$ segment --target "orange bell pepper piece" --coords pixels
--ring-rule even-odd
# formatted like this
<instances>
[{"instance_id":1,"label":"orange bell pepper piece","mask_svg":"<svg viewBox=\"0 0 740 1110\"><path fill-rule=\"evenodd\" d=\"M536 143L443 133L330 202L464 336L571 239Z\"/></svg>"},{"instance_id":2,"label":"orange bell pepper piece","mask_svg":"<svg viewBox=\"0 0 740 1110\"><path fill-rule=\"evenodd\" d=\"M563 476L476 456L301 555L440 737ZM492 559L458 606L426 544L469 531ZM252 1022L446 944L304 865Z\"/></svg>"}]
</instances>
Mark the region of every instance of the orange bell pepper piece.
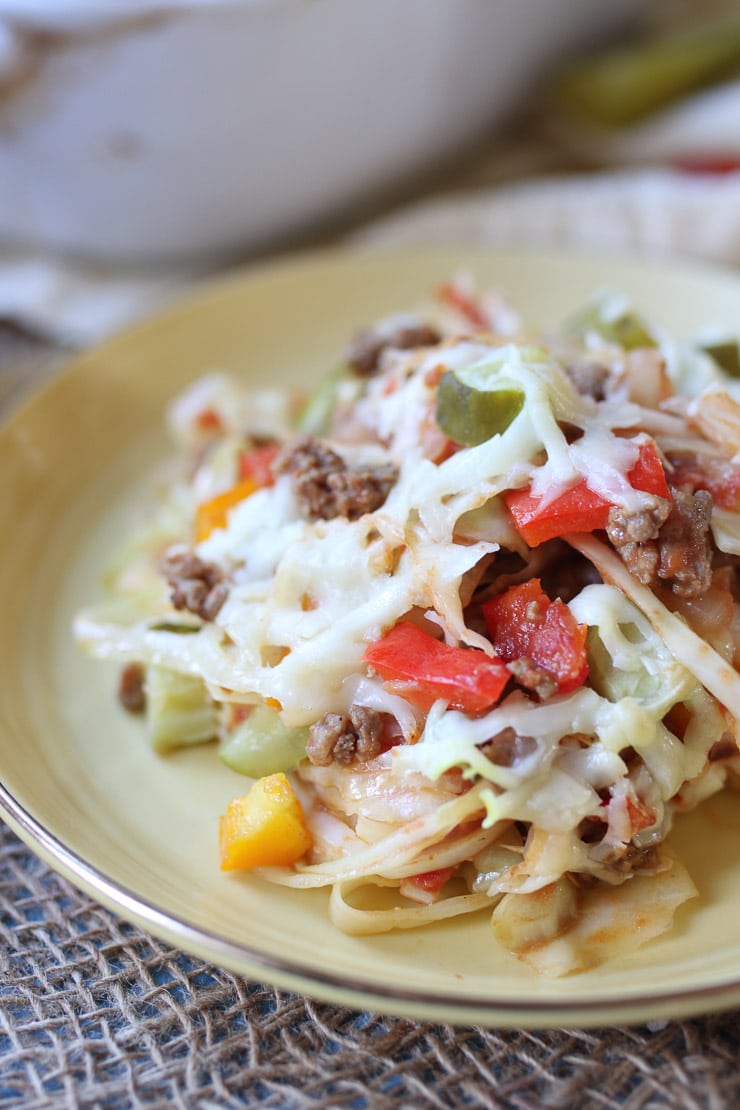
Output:
<instances>
[{"instance_id":1,"label":"orange bell pepper piece","mask_svg":"<svg viewBox=\"0 0 740 1110\"><path fill-rule=\"evenodd\" d=\"M232 800L220 820L219 835L221 863L221 870L233 870L267 866L289 866L302 857L312 845L312 839L300 804L285 774L281 772L258 779L248 794Z\"/></svg>"},{"instance_id":2,"label":"orange bell pepper piece","mask_svg":"<svg viewBox=\"0 0 740 1110\"><path fill-rule=\"evenodd\" d=\"M234 486L206 501L197 506L195 518L195 542L199 543L208 538L214 530L226 527L228 511L234 506L248 497L259 487L257 482L250 478L245 478Z\"/></svg>"}]
</instances>

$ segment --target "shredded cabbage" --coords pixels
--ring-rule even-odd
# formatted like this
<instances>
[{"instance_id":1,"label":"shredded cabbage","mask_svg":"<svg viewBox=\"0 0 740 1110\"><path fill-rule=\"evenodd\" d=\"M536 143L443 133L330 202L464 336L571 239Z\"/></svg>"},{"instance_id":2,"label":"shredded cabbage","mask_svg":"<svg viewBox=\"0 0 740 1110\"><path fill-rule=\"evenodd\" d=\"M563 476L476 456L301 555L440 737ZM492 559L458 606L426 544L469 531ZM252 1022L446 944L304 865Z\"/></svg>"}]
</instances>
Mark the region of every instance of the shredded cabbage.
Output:
<instances>
[{"instance_id":1,"label":"shredded cabbage","mask_svg":"<svg viewBox=\"0 0 740 1110\"><path fill-rule=\"evenodd\" d=\"M307 755L287 778L310 850L281 867L263 828L256 863L269 880L296 888L330 887L330 916L337 928L360 935L413 927L488 909L496 938L542 975L560 975L619 955L669 927L675 908L695 893L690 879L664 846L675 816L720 788L738 761L740 614L734 557L740 554L740 422L736 386L710 357L643 322L622 294L604 294L574 325L546 338L523 326L503 300L457 280L442 289L436 310L389 315L358 341L322 389L322 439L297 432L306 399L274 389L255 395L224 373L208 375L171 403L166 419L182 460L152 518L115 560L106 578L107 596L77 615L74 631L93 656L142 665L145 673L196 677L224 748L256 705L272 707L253 717L308 731ZM449 440L436 416L438 382L449 371L474 390L504 387L525 401L504 429L469 448ZM516 494L550 530L544 540L528 532ZM173 747L199 732L179 715L167 736ZM721 641L708 626L719 611L728 619ZM392 633L401 627L408 647L392 650ZM638 382L640 366L649 368L649 386Z\"/></svg>"}]
</instances>

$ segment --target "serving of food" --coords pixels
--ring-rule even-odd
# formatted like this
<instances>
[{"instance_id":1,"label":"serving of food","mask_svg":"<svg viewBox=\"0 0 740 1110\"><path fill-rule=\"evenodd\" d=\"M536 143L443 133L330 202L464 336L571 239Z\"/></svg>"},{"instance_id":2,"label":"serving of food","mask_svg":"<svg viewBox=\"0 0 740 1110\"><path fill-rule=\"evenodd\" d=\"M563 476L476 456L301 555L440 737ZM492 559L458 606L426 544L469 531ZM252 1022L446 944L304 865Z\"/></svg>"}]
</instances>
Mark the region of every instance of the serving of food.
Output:
<instances>
[{"instance_id":1,"label":"serving of food","mask_svg":"<svg viewBox=\"0 0 740 1110\"><path fill-rule=\"evenodd\" d=\"M85 651L120 666L120 700L143 718L152 746L163 754L206 742L233 773L233 800L213 825L213 867L228 872L252 871L283 887L327 889L330 919L342 933L369 935L418 927L469 914L487 914L496 942L542 976L557 977L603 964L670 930L677 908L697 894L692 877L670 846L669 833L682 814L733 783L740 766L736 732L740 709L740 365L736 344L724 334L677 341L619 292L601 291L553 329L521 316L507 300L505 272L494 292L456 275L422 302L369 322L336 355L336 367L313 392L252 388L226 373L210 372L174 397L166 414L177 455L152 483L159 504L122 548L106 576L106 598L76 613L74 633Z\"/></svg>"}]
</instances>

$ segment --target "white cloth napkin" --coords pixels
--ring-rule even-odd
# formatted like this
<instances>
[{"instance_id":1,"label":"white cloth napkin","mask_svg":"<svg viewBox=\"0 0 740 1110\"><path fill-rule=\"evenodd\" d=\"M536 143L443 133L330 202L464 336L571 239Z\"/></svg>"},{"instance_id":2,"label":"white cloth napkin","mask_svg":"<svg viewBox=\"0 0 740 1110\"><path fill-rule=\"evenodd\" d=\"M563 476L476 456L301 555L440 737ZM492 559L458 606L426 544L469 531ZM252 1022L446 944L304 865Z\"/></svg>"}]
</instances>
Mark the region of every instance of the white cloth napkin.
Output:
<instances>
[{"instance_id":1,"label":"white cloth napkin","mask_svg":"<svg viewBox=\"0 0 740 1110\"><path fill-rule=\"evenodd\" d=\"M527 181L476 193L433 199L361 230L353 240L364 246L471 243L503 247L564 246L593 251L685 256L725 263L740 263L740 172L715 177L680 173L660 169L573 176Z\"/></svg>"},{"instance_id":2,"label":"white cloth napkin","mask_svg":"<svg viewBox=\"0 0 740 1110\"><path fill-rule=\"evenodd\" d=\"M740 264L740 171L718 176L689 174L663 169L643 169L527 179L501 186L432 197L354 231L345 241L358 249L374 249L428 244L565 247L583 250L682 256L733 264ZM52 339L74 345L87 345L160 307L202 278L203 272L182 270L166 274L107 272L101 268L18 253L0 252L0 318L12 319Z\"/></svg>"},{"instance_id":3,"label":"white cloth napkin","mask_svg":"<svg viewBox=\"0 0 740 1110\"><path fill-rule=\"evenodd\" d=\"M195 269L158 273L118 270L17 250L0 250L0 320L14 321L31 333L66 346L84 346L101 339L143 315L150 314L194 283L201 274Z\"/></svg>"}]
</instances>

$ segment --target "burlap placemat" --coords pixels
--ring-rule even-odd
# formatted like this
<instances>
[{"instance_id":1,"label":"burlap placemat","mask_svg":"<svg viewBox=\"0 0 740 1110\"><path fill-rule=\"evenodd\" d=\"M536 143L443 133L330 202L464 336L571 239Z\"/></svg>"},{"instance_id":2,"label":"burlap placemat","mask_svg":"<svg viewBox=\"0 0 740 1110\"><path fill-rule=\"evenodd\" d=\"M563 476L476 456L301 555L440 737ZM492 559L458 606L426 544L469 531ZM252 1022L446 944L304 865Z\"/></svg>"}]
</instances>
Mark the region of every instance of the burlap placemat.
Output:
<instances>
[{"instance_id":1,"label":"burlap placemat","mask_svg":"<svg viewBox=\"0 0 740 1110\"><path fill-rule=\"evenodd\" d=\"M360 1110L389 1107L597 1108L719 1110L740 1105L740 1013L627 1029L492 1032L477 1028L422 1023L347 1010L260 985L182 953L117 918L53 872L0 823L0 1106L39 1110L120 1110L137 1106L211 1110L259 1104L269 1107L344 1107ZM19 337L3 336L0 328L0 406L58 363L60 353Z\"/></svg>"},{"instance_id":2,"label":"burlap placemat","mask_svg":"<svg viewBox=\"0 0 740 1110\"><path fill-rule=\"evenodd\" d=\"M620 1106L626 1110L659 1107L720 1110L740 1103L739 1069L740 1014L630 1029L489 1032L479 1028L420 1023L347 1010L266 987L183 954L111 914L53 873L4 826L0 835L0 1105L35 1110L64 1107L116 1110L143 1105L194 1108L230 1108L258 1102L267 1107L438 1107L567 1108Z\"/></svg>"}]
</instances>

